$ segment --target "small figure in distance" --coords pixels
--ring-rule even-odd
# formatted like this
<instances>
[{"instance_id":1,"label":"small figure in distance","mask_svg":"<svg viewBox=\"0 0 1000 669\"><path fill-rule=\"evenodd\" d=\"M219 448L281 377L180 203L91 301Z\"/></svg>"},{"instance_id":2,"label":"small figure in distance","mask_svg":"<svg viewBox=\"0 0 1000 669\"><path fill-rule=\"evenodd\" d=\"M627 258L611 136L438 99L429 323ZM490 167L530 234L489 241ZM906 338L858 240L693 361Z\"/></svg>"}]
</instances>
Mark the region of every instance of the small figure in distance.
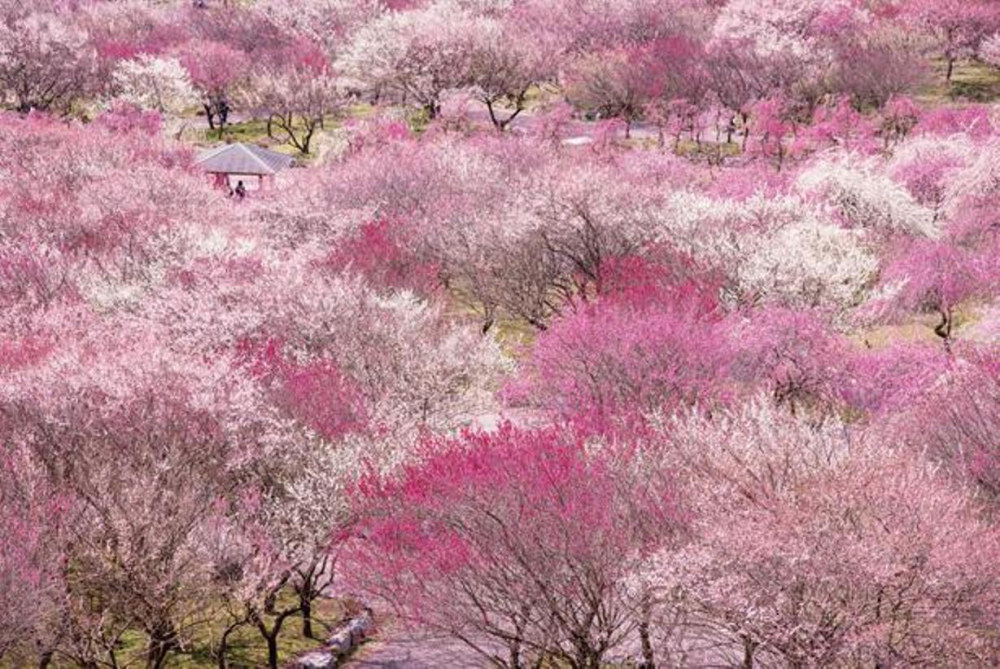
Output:
<instances>
[{"instance_id":1,"label":"small figure in distance","mask_svg":"<svg viewBox=\"0 0 1000 669\"><path fill-rule=\"evenodd\" d=\"M223 99L218 102L217 109L217 113L219 120L220 138L223 129L227 123L228 119L228 115L230 112L230 107L226 99Z\"/></svg>"},{"instance_id":2,"label":"small figure in distance","mask_svg":"<svg viewBox=\"0 0 1000 669\"><path fill-rule=\"evenodd\" d=\"M193 0L193 3L194 7L198 9L202 9L207 8L207 1L205 0Z\"/></svg>"},{"instance_id":3,"label":"small figure in distance","mask_svg":"<svg viewBox=\"0 0 1000 669\"><path fill-rule=\"evenodd\" d=\"M242 180L238 181L238 182L234 192L238 199L243 200L247 193L246 189Z\"/></svg>"}]
</instances>

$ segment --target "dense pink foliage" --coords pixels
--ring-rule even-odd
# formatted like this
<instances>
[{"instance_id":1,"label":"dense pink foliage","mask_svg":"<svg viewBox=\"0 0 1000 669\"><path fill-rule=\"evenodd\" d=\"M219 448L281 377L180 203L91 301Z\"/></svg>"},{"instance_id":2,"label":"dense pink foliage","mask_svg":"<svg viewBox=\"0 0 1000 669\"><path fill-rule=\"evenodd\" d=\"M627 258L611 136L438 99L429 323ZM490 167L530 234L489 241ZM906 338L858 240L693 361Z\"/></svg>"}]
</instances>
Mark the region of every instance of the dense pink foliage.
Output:
<instances>
[{"instance_id":1,"label":"dense pink foliage","mask_svg":"<svg viewBox=\"0 0 1000 669\"><path fill-rule=\"evenodd\" d=\"M710 305L698 295L696 286L686 285L665 293L646 295L654 303L641 305L611 301L585 307L563 318L554 326L540 335L524 365L521 379L506 390L511 400L539 406L563 417L602 420L609 415L639 411L676 411L701 404L710 405L725 398L726 350L717 344L721 338L720 327Z\"/></svg>"},{"instance_id":2,"label":"dense pink foliage","mask_svg":"<svg viewBox=\"0 0 1000 669\"><path fill-rule=\"evenodd\" d=\"M411 289L421 294L433 290L437 283L437 272L433 263L422 261L412 248L414 236L405 222L384 218L365 223L356 230L352 236L340 242L324 262L326 267L335 272L355 272L363 276L374 285L387 287L391 289Z\"/></svg>"},{"instance_id":3,"label":"dense pink foliage","mask_svg":"<svg viewBox=\"0 0 1000 669\"><path fill-rule=\"evenodd\" d=\"M994 33L1000 25L1000 11L994 3L984 0L911 0L904 4L904 13L923 23L940 44L940 48L948 64L947 78L951 79L953 63L958 59L976 54L985 39Z\"/></svg>"},{"instance_id":4,"label":"dense pink foliage","mask_svg":"<svg viewBox=\"0 0 1000 669\"><path fill-rule=\"evenodd\" d=\"M0 0L0 520L0 662L3 666L164 667L209 655L222 667L250 662L278 669L289 633L323 641L316 602L330 596L452 637L495 667L708 666L997 666L1000 484L1000 131L995 88L1000 6L990 0L322 0L192 1ZM208 144L239 139L298 156L244 197L228 198L196 164ZM229 647L256 634L260 658Z\"/></svg>"},{"instance_id":5,"label":"dense pink foliage","mask_svg":"<svg viewBox=\"0 0 1000 669\"><path fill-rule=\"evenodd\" d=\"M70 535L68 526L74 513L70 497L59 489L47 484L41 474L22 450L6 449L0 464L0 528L5 539L0 550L0 658L24 642L25 638L33 640L45 638L47 629L57 618L65 587L63 580L61 552Z\"/></svg>"},{"instance_id":6,"label":"dense pink foliage","mask_svg":"<svg viewBox=\"0 0 1000 669\"><path fill-rule=\"evenodd\" d=\"M274 394L276 404L326 439L334 440L348 433L363 430L367 419L364 399L352 380L340 371L334 362L322 359L299 364L283 353L280 342L270 339L256 347L242 341L238 351L251 373L262 381Z\"/></svg>"},{"instance_id":7,"label":"dense pink foliage","mask_svg":"<svg viewBox=\"0 0 1000 669\"><path fill-rule=\"evenodd\" d=\"M980 256L960 247L940 241L918 240L908 245L885 269L882 279L886 285L887 297L873 301L872 308L876 310L907 314L914 312L932 312L941 318L935 329L936 334L947 341L952 336L954 311L962 302L974 297L988 295L995 290L997 275L997 260L992 254Z\"/></svg>"},{"instance_id":8,"label":"dense pink foliage","mask_svg":"<svg viewBox=\"0 0 1000 669\"><path fill-rule=\"evenodd\" d=\"M851 347L831 330L819 314L781 309L762 309L747 315L737 315L728 326L731 351L730 373L736 381L746 384L751 388L765 388L778 404L787 403L793 412L798 404L828 403L836 399L846 375L845 364Z\"/></svg>"},{"instance_id":9,"label":"dense pink foliage","mask_svg":"<svg viewBox=\"0 0 1000 669\"><path fill-rule=\"evenodd\" d=\"M678 476L698 510L690 543L653 559L648 577L669 621L673 603L692 597L692 616L704 626L702 639L666 638L662 650L715 661L790 664L876 663L883 657L915 664L943 657L957 658L979 667L990 663L998 648L984 631L995 624L992 603L996 595L995 557L1000 537L993 526L981 519L964 491L939 478L929 465L882 444L855 438L840 425L810 426L754 406L720 425L694 425L663 431L662 437L684 465Z\"/></svg>"},{"instance_id":10,"label":"dense pink foliage","mask_svg":"<svg viewBox=\"0 0 1000 669\"><path fill-rule=\"evenodd\" d=\"M682 527L682 515L671 493L668 475L630 478L621 465L640 456L611 446L590 448L570 431L554 429L526 432L506 426L493 435L466 434L455 440L432 444L426 456L390 483L368 482L362 491L374 511L351 558L363 583L393 602L401 602L400 614L442 631L469 634L467 643L478 644L475 633L487 636L480 652L512 663L551 652L577 667L592 666L611 648L621 643L636 623L630 614L642 597L623 581L641 556ZM467 606L482 614L469 617Z\"/></svg>"}]
</instances>

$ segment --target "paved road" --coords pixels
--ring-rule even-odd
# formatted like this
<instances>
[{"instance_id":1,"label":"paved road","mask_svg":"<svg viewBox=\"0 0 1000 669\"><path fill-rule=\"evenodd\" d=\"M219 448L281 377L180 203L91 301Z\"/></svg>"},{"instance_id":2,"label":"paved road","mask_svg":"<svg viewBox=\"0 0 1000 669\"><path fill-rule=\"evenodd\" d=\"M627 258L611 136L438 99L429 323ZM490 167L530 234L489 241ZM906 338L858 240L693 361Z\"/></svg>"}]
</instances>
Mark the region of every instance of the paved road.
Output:
<instances>
[{"instance_id":1,"label":"paved road","mask_svg":"<svg viewBox=\"0 0 1000 669\"><path fill-rule=\"evenodd\" d=\"M384 631L374 640L363 645L344 666L354 669L479 669L487 666L474 652L454 640L402 630Z\"/></svg>"}]
</instances>

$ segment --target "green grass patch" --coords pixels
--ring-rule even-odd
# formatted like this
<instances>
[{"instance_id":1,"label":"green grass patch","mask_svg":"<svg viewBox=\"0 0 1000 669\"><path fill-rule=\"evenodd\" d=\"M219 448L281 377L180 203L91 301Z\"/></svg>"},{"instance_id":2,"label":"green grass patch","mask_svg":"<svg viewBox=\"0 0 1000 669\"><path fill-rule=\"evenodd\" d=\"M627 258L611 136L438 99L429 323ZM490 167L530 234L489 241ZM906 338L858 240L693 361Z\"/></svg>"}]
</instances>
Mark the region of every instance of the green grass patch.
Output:
<instances>
[{"instance_id":1,"label":"green grass patch","mask_svg":"<svg viewBox=\"0 0 1000 669\"><path fill-rule=\"evenodd\" d=\"M406 122L411 132L418 136L426 131L430 124L431 120L428 110L424 108L409 108L406 113Z\"/></svg>"},{"instance_id":2,"label":"green grass patch","mask_svg":"<svg viewBox=\"0 0 1000 669\"><path fill-rule=\"evenodd\" d=\"M536 110L558 102L562 100L564 94L561 88L553 84L544 84L530 86L525 96L525 108L528 110Z\"/></svg>"},{"instance_id":3,"label":"green grass patch","mask_svg":"<svg viewBox=\"0 0 1000 669\"><path fill-rule=\"evenodd\" d=\"M271 150L293 156L308 163L314 158L315 148L322 144L322 135L339 127L342 118L330 115L324 119L324 127L317 130L312 139L311 154L304 155L288 141L287 134L275 125L272 129L273 137L268 135L266 119L251 119L227 125L223 132L205 127L189 128L185 133L186 139L197 146L208 147L217 145L221 142L250 144L266 147ZM365 114L370 115L371 111L353 108L348 112L348 116L363 118ZM204 116L200 116L195 119L196 123L205 124ZM292 126L297 129L302 127L297 123Z\"/></svg>"},{"instance_id":4,"label":"green grass patch","mask_svg":"<svg viewBox=\"0 0 1000 669\"><path fill-rule=\"evenodd\" d=\"M678 145L676 151L677 155L692 158L716 158L735 157L739 156L742 152L740 144L733 142L714 142L702 141L700 144L691 140L682 140Z\"/></svg>"},{"instance_id":5,"label":"green grass patch","mask_svg":"<svg viewBox=\"0 0 1000 669\"><path fill-rule=\"evenodd\" d=\"M346 610L341 601L321 597L313 606L313 630L318 639L308 639L302 636L302 617L297 614L286 619L279 637L279 662L282 666L301 654L320 648L335 626L341 622ZM166 667L188 669L209 669L219 666L214 652L221 634L227 624L225 612L219 611L207 620L192 623L186 628L183 648L170 653L166 662ZM227 665L233 669L247 669L267 666L267 644L255 626L245 626L232 633L228 640ZM129 630L123 637L115 653L120 665L142 666L147 639L139 630ZM32 658L5 658L0 664L0 669L12 669L35 664ZM69 669L77 665L57 656L50 666L54 669ZM279 606L294 602L294 593L284 592L279 599ZM265 616L269 625L271 617Z\"/></svg>"},{"instance_id":6,"label":"green grass patch","mask_svg":"<svg viewBox=\"0 0 1000 669\"><path fill-rule=\"evenodd\" d=\"M368 103L358 103L347 108L344 115L346 118L363 119L368 119L375 115L378 111L376 107Z\"/></svg>"},{"instance_id":7,"label":"green grass patch","mask_svg":"<svg viewBox=\"0 0 1000 669\"><path fill-rule=\"evenodd\" d=\"M942 59L937 59L932 64L932 79L924 88L918 96L921 101L931 104L946 104L959 101L985 103L1000 100L1000 69L976 60L956 62L950 83L946 79L947 63Z\"/></svg>"},{"instance_id":8,"label":"green grass patch","mask_svg":"<svg viewBox=\"0 0 1000 669\"><path fill-rule=\"evenodd\" d=\"M489 331L496 339L504 353L514 358L521 357L533 344L538 333L537 329L522 320L507 317L500 315L495 320ZM454 288L446 293L447 311L451 317L464 321L471 327L481 328L483 324L483 311L480 305L462 289Z\"/></svg>"}]
</instances>

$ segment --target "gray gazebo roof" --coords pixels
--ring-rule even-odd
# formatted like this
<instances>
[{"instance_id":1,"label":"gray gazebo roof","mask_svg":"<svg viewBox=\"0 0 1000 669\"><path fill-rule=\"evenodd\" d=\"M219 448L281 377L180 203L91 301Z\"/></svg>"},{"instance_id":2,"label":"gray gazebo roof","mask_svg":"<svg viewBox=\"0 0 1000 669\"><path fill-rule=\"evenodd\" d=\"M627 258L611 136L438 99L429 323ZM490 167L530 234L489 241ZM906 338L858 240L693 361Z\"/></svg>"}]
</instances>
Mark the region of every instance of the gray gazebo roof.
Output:
<instances>
[{"instance_id":1,"label":"gray gazebo roof","mask_svg":"<svg viewBox=\"0 0 1000 669\"><path fill-rule=\"evenodd\" d=\"M194 163L206 171L212 173L251 175L272 175L283 169L289 167L294 161L293 157L256 146L239 143L234 143L210 149L200 154Z\"/></svg>"}]
</instances>

